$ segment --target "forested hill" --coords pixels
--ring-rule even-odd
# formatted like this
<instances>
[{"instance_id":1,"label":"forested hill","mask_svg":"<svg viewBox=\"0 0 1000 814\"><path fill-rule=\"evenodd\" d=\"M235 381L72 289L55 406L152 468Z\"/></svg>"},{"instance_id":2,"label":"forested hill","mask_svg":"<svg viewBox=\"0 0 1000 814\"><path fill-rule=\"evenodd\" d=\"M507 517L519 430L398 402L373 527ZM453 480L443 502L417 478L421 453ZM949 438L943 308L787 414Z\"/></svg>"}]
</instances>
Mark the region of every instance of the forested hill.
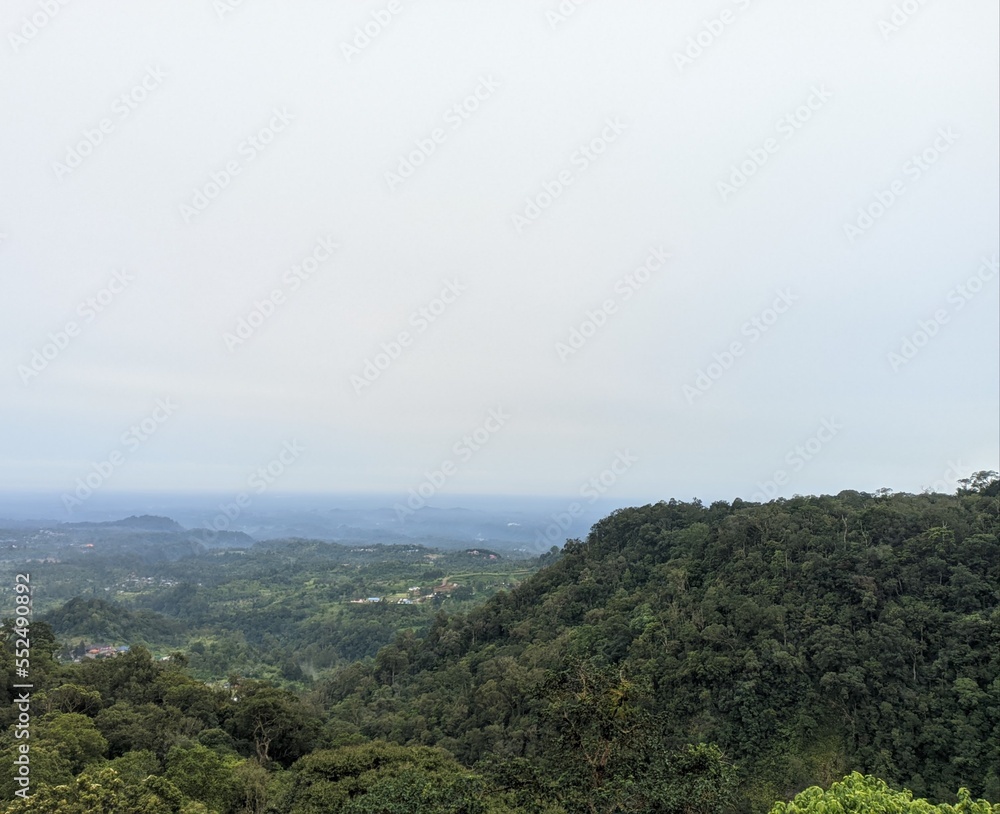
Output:
<instances>
[{"instance_id":1,"label":"forested hill","mask_svg":"<svg viewBox=\"0 0 1000 814\"><path fill-rule=\"evenodd\" d=\"M515 589L462 616L440 616L425 638L403 634L370 664L349 666L322 687L335 730L410 744L440 745L526 798L559 800L568 810L633 811L673 810L660 797L688 777L717 791L736 779L736 810L762 810L811 784L827 785L856 769L937 801L954 801L957 788L1000 801L1000 547L997 534L1000 487L994 473L980 473L954 496L851 492L754 504L665 502L616 512L595 525L586 541L569 541L553 563Z\"/></svg>"},{"instance_id":2,"label":"forested hill","mask_svg":"<svg viewBox=\"0 0 1000 814\"><path fill-rule=\"evenodd\" d=\"M440 606L349 601L368 582L407 593L423 549L327 549L325 543L292 541L266 546L260 558L224 551L162 565L177 579L196 568L206 585L165 585L151 608L87 595L54 606L47 617L66 634L178 638L211 609L206 593L221 593L226 613L213 616L212 636L256 636L261 651L278 649L289 670L317 657L298 646L308 638L380 640L352 657L343 650L315 676L298 676L294 692L237 673L206 685L188 674L209 644L157 658L139 640L117 655L68 664L52 658L60 646L42 613L30 622L30 702L25 713L16 676L26 662L28 627L9 617L0 624L0 812L7 814L389 814L869 814L876 811L933 814L1000 814L1000 485L994 473L977 473L953 496L842 493L757 504L668 502L617 511L594 526L588 538L548 552L540 571L480 604L450 594ZM479 550L435 555L433 583L466 566L470 585L515 584L514 571ZM30 584L57 587L61 563L35 563ZM130 591L149 578L114 576Z\"/></svg>"}]
</instances>

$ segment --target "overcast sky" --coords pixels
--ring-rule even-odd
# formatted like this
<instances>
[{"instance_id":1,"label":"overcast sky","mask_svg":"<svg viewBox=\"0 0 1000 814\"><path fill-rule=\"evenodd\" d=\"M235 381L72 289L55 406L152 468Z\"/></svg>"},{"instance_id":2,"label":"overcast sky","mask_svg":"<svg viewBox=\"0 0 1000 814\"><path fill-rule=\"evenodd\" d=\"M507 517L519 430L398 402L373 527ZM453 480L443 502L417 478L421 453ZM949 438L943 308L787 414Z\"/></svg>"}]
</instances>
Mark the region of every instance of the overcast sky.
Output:
<instances>
[{"instance_id":1,"label":"overcast sky","mask_svg":"<svg viewBox=\"0 0 1000 814\"><path fill-rule=\"evenodd\" d=\"M72 493L88 480L95 489L240 492L257 476L274 492L422 492L441 505L467 494L586 495L586 487L619 500L724 499L878 489L954 491L957 478L998 466L998 8L995 0L952 3L706 1L677 3L547 0L334 2L314 0L182 0L153 4L8 0L0 13L0 284L0 489Z\"/></svg>"}]
</instances>

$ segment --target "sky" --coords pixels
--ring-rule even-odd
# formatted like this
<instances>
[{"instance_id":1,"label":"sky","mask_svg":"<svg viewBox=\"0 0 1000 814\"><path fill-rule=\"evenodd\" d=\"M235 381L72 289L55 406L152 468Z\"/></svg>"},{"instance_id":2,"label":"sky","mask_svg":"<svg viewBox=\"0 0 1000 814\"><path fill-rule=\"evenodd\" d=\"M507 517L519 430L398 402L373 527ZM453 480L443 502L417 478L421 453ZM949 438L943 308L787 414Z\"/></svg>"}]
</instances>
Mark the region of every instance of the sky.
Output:
<instances>
[{"instance_id":1,"label":"sky","mask_svg":"<svg viewBox=\"0 0 1000 814\"><path fill-rule=\"evenodd\" d=\"M857 490L954 491L960 478L998 466L998 199L998 7L994 0L808 3L741 0L669 3L559 0L327 2L312 0L179 0L158 4L9 0L0 12L0 429L0 492L46 492L68 514L104 493L399 493L435 505L458 505L470 495L556 495L582 501L733 500Z\"/></svg>"}]
</instances>

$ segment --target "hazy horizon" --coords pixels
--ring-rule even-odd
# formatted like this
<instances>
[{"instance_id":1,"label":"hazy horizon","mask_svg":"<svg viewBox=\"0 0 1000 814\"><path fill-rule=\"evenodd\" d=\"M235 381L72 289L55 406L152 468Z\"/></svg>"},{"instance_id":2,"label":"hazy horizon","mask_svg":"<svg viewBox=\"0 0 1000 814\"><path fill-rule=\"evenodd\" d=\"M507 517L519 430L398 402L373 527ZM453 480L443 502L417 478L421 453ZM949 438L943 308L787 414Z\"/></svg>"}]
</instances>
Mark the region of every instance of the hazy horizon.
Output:
<instances>
[{"instance_id":1,"label":"hazy horizon","mask_svg":"<svg viewBox=\"0 0 1000 814\"><path fill-rule=\"evenodd\" d=\"M232 503L239 494L247 495L252 505L246 508L249 512L277 509L284 511L305 510L341 510L355 508L391 508L414 497L414 492L323 492L267 490L258 494L246 490L234 493L219 491L99 491L77 508L66 509L63 498L72 492L57 492L49 490L0 490L0 518L17 519L38 516L38 511L49 512L51 519L69 523L80 521L93 514L125 516L122 512L141 514L152 508L214 509L221 504ZM729 503L739 500L746 502L768 502L776 498L747 495L714 496L693 495L634 496L603 497L592 501L580 494L546 495L528 494L440 493L423 500L424 507L441 510L464 509L472 510L557 511L574 502L602 517L614 510L676 500L683 502L699 501L707 506L717 501ZM951 495L960 487L958 480L974 473L962 473L912 491L882 486L897 494L937 493ZM841 490L819 493L797 493L777 498L834 496L844 491L867 492L846 486Z\"/></svg>"},{"instance_id":2,"label":"hazy horizon","mask_svg":"<svg viewBox=\"0 0 1000 814\"><path fill-rule=\"evenodd\" d=\"M157 6L13 3L0 12L0 99L12 122L0 134L0 282L0 489L54 493L65 517L83 516L113 491L214 493L416 493L435 506L471 495L566 496L592 506L699 497L705 501L861 491L953 491L961 477L1000 467L1000 102L1000 8L986 0L954 5L845 2L831 8L748 2L455 4L438 0L310 4L179 2Z\"/></svg>"}]
</instances>

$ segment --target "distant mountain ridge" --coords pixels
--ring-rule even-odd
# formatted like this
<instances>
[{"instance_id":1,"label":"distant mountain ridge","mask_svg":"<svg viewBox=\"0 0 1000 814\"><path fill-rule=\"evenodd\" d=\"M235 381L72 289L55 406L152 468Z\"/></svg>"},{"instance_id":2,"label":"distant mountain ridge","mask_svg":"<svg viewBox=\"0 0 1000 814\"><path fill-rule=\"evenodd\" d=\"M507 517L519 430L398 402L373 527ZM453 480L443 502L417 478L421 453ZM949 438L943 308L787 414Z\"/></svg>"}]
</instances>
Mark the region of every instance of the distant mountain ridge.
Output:
<instances>
[{"instance_id":1,"label":"distant mountain ridge","mask_svg":"<svg viewBox=\"0 0 1000 814\"><path fill-rule=\"evenodd\" d=\"M126 518L113 521L68 523L63 525L78 528L126 528L136 530L159 532L182 532L186 529L171 518L153 515L147 515L137 516L133 515Z\"/></svg>"},{"instance_id":2,"label":"distant mountain ridge","mask_svg":"<svg viewBox=\"0 0 1000 814\"><path fill-rule=\"evenodd\" d=\"M146 493L103 493L68 515L58 494L17 495L0 493L0 519L0 529L59 528L87 533L181 531L214 549L219 542L228 547L253 543L213 535L220 530L245 534L257 541L297 537L337 542L367 541L400 544L419 542L438 547L461 549L478 546L537 555L567 540L584 536L591 526L622 503L611 498L581 499L579 495L531 496L482 495L438 496L426 503L418 496L390 493L364 495L344 494L262 494L234 515L232 508L233 495L213 493L168 494Z\"/></svg>"}]
</instances>

